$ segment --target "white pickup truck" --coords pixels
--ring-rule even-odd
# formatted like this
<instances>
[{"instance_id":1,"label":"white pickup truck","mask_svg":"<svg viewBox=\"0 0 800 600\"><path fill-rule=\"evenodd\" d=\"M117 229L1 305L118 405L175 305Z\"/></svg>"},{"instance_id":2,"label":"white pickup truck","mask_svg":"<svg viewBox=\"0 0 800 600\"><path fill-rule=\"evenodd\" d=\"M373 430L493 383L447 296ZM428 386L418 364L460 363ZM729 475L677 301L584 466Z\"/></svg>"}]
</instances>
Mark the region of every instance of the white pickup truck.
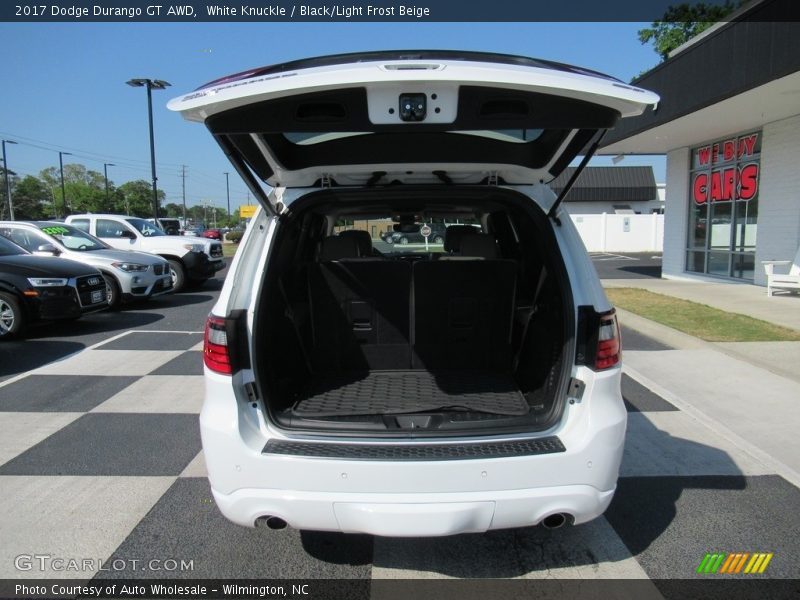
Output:
<instances>
[{"instance_id":1,"label":"white pickup truck","mask_svg":"<svg viewBox=\"0 0 800 600\"><path fill-rule=\"evenodd\" d=\"M173 281L173 291L179 291L190 281L199 283L213 277L215 273L225 267L221 242L202 238L191 238L168 236L161 229L144 219L130 216L103 214L68 215L66 222L99 238L114 248L147 252L161 256L169 262Z\"/></svg>"}]
</instances>

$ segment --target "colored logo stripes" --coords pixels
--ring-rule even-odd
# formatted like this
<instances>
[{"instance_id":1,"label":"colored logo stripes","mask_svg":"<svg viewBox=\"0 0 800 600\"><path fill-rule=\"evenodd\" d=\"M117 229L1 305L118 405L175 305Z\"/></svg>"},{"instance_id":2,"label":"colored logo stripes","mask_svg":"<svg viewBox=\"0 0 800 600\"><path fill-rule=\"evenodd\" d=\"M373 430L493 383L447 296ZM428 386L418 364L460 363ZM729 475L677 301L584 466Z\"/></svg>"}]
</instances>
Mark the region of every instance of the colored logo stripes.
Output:
<instances>
[{"instance_id":1,"label":"colored logo stripes","mask_svg":"<svg viewBox=\"0 0 800 600\"><path fill-rule=\"evenodd\" d=\"M773 553L756 553L740 552L738 553L706 553L696 571L699 574L759 574L764 573L773 556Z\"/></svg>"}]
</instances>

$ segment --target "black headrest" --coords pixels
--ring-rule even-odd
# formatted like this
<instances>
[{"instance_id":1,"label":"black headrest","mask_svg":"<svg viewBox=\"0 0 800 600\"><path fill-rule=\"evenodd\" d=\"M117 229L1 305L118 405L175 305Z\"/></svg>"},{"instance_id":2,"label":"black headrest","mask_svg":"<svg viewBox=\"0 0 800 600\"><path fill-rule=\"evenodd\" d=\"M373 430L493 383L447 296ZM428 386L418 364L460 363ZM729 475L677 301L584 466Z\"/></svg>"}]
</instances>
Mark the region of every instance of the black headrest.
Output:
<instances>
[{"instance_id":1,"label":"black headrest","mask_svg":"<svg viewBox=\"0 0 800 600\"><path fill-rule=\"evenodd\" d=\"M373 248L372 245L372 239L368 231L352 229L353 230L346 230L342 231L337 235L340 237L347 237L356 240L358 247L360 256L364 257L371 256Z\"/></svg>"},{"instance_id":2,"label":"black headrest","mask_svg":"<svg viewBox=\"0 0 800 600\"><path fill-rule=\"evenodd\" d=\"M451 225L446 228L445 234L444 247L445 252L459 252L461 249L462 238L467 235L480 233L480 230L473 226L469 225Z\"/></svg>"},{"instance_id":3,"label":"black headrest","mask_svg":"<svg viewBox=\"0 0 800 600\"><path fill-rule=\"evenodd\" d=\"M343 259L359 257L359 252L358 245L355 238L351 237L328 236L322 239L320 246L319 261L324 262Z\"/></svg>"},{"instance_id":4,"label":"black headrest","mask_svg":"<svg viewBox=\"0 0 800 600\"><path fill-rule=\"evenodd\" d=\"M499 253L495 238L491 234L476 233L476 234L465 236L461 241L461 256L468 257L477 257L487 259L494 259L499 257Z\"/></svg>"}]
</instances>

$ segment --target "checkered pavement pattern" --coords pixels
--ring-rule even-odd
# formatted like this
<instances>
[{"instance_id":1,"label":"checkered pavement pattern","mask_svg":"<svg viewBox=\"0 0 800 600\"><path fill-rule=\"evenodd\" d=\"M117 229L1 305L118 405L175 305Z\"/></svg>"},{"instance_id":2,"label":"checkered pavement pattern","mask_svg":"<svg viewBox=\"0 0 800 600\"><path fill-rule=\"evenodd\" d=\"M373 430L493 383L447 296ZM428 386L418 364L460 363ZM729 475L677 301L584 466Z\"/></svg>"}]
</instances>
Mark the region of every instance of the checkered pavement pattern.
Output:
<instances>
[{"instance_id":1,"label":"checkered pavement pattern","mask_svg":"<svg viewBox=\"0 0 800 600\"><path fill-rule=\"evenodd\" d=\"M459 577L516 578L686 578L692 576L707 551L766 551L775 553L765 577L797 577L798 520L785 509L800 506L800 492L758 460L631 377L623 375L623 394L629 413L628 437L618 490L608 513L588 524L549 531L539 527L430 539L401 539L313 532L241 528L225 520L215 507L206 477L197 420L203 398L202 333L130 331L63 359L0 383L0 578L87 578L87 573L70 571L19 571L14 558L21 554L46 554L54 557L102 559L107 565L124 558L126 567L88 576L145 578L165 576L165 572L142 570L141 561L152 558L192 561L192 570L167 573L172 578L358 578L391 579ZM754 526L758 534L758 547L754 547Z\"/></svg>"}]
</instances>

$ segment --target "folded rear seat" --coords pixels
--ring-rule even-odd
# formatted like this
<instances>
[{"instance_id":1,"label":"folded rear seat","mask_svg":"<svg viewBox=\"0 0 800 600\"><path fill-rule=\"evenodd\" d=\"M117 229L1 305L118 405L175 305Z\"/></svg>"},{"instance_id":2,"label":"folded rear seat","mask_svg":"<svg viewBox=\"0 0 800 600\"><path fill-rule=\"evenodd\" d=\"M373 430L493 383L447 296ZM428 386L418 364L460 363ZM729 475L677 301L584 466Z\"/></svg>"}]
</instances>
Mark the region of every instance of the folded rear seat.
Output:
<instances>
[{"instance_id":1,"label":"folded rear seat","mask_svg":"<svg viewBox=\"0 0 800 600\"><path fill-rule=\"evenodd\" d=\"M330 237L322 240L318 262L309 267L309 290L314 336L312 363L316 373L362 370L389 369L408 369L410 364L410 338L409 334L411 282L411 266L404 261L386 261L359 257L357 241L351 237Z\"/></svg>"},{"instance_id":2,"label":"folded rear seat","mask_svg":"<svg viewBox=\"0 0 800 600\"><path fill-rule=\"evenodd\" d=\"M517 262L498 258L498 249L493 236L475 233L461 238L460 258L455 260L421 261L413 265L413 367L431 370L471 369L510 372L512 359L511 344L511 329L517 271Z\"/></svg>"}]
</instances>

